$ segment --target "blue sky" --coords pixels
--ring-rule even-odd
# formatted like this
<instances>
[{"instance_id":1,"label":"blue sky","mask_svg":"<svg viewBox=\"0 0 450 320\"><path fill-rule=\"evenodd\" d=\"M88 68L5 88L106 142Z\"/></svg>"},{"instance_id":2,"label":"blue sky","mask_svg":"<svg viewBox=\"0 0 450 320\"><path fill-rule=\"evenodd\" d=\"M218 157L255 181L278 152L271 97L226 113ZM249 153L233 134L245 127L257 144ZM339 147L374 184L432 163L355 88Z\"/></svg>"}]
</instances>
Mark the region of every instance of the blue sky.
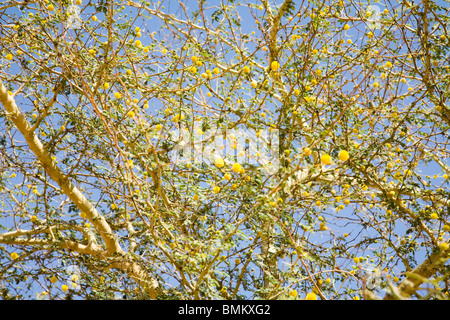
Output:
<instances>
[{"instance_id":1,"label":"blue sky","mask_svg":"<svg viewBox=\"0 0 450 320\"><path fill-rule=\"evenodd\" d=\"M143 34L141 41L146 45L153 42L147 33L156 32L156 38L161 39L166 37L165 33L159 31L158 19L147 20L137 19L133 25L141 28ZM434 181L438 186L443 183L442 187L448 189L448 184L443 181L441 168L434 162L427 164L420 162L419 167L423 175L439 175ZM242 25L241 29L243 33L259 32L255 26L251 24L247 24L246 21L254 21L245 5L244 5L239 7L239 13L241 17ZM319 232L310 235L309 241L317 243L331 244L333 239ZM163 105L157 100L151 100L149 103L148 113L161 117ZM339 211L339 217L349 219L353 219L361 209L357 207L355 211L351 206L347 206L346 209ZM34 107L22 97L18 95L17 100L18 104L23 111L31 114ZM357 46L363 41L361 32L355 33L356 28L346 33L346 38L351 38ZM166 5L165 12L177 14L179 10L171 0L163 4ZM349 228L345 226L332 225L333 231L342 235L345 232L349 232ZM18 173L15 179L10 179L9 188L16 184L22 185L23 177ZM81 16L85 21L93 15L93 8L89 7L88 9L81 12ZM188 11L196 10L197 6L197 1L187 1L185 3ZM242 89L240 95L243 97L244 103L248 103L247 99L252 95L249 91ZM368 252L377 251L369 247L358 250L359 254L364 256ZM406 229L401 223L397 223L395 228L399 234L404 233ZM3 225L10 226L14 223L12 217L5 217ZM53 123L63 124L63 119L55 115L51 117ZM422 248L417 260L419 263L425 256L427 249ZM274 112L276 105L269 103L266 107L267 112ZM342 257L342 265L349 264L353 264L347 257ZM331 209L327 209L320 212L326 219L331 218L327 213ZM94 192L90 197L95 202L99 199L100 195ZM169 49L177 49L177 44L170 48L170 38L167 38L166 44ZM77 101L74 96L70 96L67 102L76 104ZM350 82L345 87L350 93L353 89L353 86ZM103 13L95 13L99 20L105 19ZM137 14L134 8L128 17L133 18ZM234 56L234 52L230 52L226 57L231 60ZM19 11L11 9L11 15L19 15ZM210 98L210 104L215 103L220 104L220 101ZM255 46L248 44L248 51L251 53ZM450 159L441 159L448 165L450 165ZM63 153L56 154L57 158L63 159ZM263 15L264 11L255 10L258 15ZM213 8L205 12L212 13L217 10ZM326 67L324 61L317 67ZM358 236L358 241L364 236L364 232ZM216 3L212 2L204 5L207 7ZM73 211L71 219L78 214ZM300 144L293 146L299 148L303 146ZM352 242L353 238L349 237L347 241ZM14 73L14 65L10 70ZM23 226L31 227L30 223ZM368 231L367 236L373 236ZM60 263L55 259L55 265ZM26 182L23 186L24 190L27 190L25 186ZM404 104L409 104L407 99ZM218 24L213 22L213 26ZM402 90L407 90L405 86ZM40 188L38 192L43 192ZM376 244L371 245L376 248ZM381 263L384 267L385 262ZM199 37L205 36L199 34ZM92 44L87 41L88 45ZM125 65L123 69L127 69ZM60 101L64 101L63 97ZM441 2L446 5L447 3Z\"/></svg>"}]
</instances>

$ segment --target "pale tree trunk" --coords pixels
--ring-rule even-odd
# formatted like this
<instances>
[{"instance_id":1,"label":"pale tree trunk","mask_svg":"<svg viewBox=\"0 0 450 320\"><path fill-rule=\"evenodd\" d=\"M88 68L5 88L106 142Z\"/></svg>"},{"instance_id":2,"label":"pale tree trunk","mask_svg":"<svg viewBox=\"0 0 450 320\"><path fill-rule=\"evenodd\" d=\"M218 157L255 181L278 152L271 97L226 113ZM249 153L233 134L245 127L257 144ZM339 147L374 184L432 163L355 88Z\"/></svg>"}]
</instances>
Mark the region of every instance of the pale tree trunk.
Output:
<instances>
[{"instance_id":1,"label":"pale tree trunk","mask_svg":"<svg viewBox=\"0 0 450 320\"><path fill-rule=\"evenodd\" d=\"M106 250L91 241L87 247L72 241L42 240L33 239L25 240L16 238L17 234L24 235L30 234L36 231L19 230L0 235L0 243L45 246L56 245L62 249L76 251L83 254L89 254L101 259L105 259L113 256L118 258L112 267L116 268L128 274L146 289L151 298L156 298L158 285L157 281L148 275L136 262L132 261L130 257L120 246L118 239L113 232L105 218L100 214L91 203L74 185L55 163L52 159L48 151L41 142L32 127L16 104L13 95L9 94L1 79L0 82L0 101L7 113L7 117L11 120L24 137L29 147L39 161L41 166L45 171L58 185L64 193L76 206L80 211L86 213L86 217L94 227L103 240L106 248ZM41 231L52 234L52 228L47 228Z\"/></svg>"}]
</instances>

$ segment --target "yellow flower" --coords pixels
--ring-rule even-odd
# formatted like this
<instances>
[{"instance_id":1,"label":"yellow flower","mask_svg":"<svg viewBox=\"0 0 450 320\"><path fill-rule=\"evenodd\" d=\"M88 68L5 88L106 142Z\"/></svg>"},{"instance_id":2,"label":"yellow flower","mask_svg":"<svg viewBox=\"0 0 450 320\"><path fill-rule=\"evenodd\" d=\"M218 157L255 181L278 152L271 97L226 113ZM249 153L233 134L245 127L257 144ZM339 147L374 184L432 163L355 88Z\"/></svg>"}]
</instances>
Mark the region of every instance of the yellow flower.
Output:
<instances>
[{"instance_id":1,"label":"yellow flower","mask_svg":"<svg viewBox=\"0 0 450 320\"><path fill-rule=\"evenodd\" d=\"M50 280L52 284L53 283L56 283L57 281L57 277L56 276L52 276Z\"/></svg>"},{"instance_id":2,"label":"yellow flower","mask_svg":"<svg viewBox=\"0 0 450 320\"><path fill-rule=\"evenodd\" d=\"M16 260L18 258L18 254L15 252L11 253L11 256L10 256L12 260Z\"/></svg>"},{"instance_id":3,"label":"yellow flower","mask_svg":"<svg viewBox=\"0 0 450 320\"><path fill-rule=\"evenodd\" d=\"M289 296L294 297L292 298L296 298L298 294L296 290L293 290L289 292Z\"/></svg>"},{"instance_id":4,"label":"yellow flower","mask_svg":"<svg viewBox=\"0 0 450 320\"><path fill-rule=\"evenodd\" d=\"M62 289L64 292L68 290L68 286L66 285L62 285L61 289Z\"/></svg>"},{"instance_id":5,"label":"yellow flower","mask_svg":"<svg viewBox=\"0 0 450 320\"><path fill-rule=\"evenodd\" d=\"M49 11L53 11L54 10L54 6L51 4L49 4L47 8Z\"/></svg>"},{"instance_id":6,"label":"yellow flower","mask_svg":"<svg viewBox=\"0 0 450 320\"><path fill-rule=\"evenodd\" d=\"M349 30L350 28L351 27L347 24L344 25L344 30Z\"/></svg>"},{"instance_id":7,"label":"yellow flower","mask_svg":"<svg viewBox=\"0 0 450 320\"><path fill-rule=\"evenodd\" d=\"M341 150L338 155L340 160L343 161L345 161L349 159L349 155L347 151L345 150Z\"/></svg>"},{"instance_id":8,"label":"yellow flower","mask_svg":"<svg viewBox=\"0 0 450 320\"><path fill-rule=\"evenodd\" d=\"M216 186L213 188L213 192L217 194L220 190L220 187Z\"/></svg>"},{"instance_id":9,"label":"yellow flower","mask_svg":"<svg viewBox=\"0 0 450 320\"><path fill-rule=\"evenodd\" d=\"M326 165L330 165L331 163L331 157L327 154L325 154L321 156L321 162Z\"/></svg>"},{"instance_id":10,"label":"yellow flower","mask_svg":"<svg viewBox=\"0 0 450 320\"><path fill-rule=\"evenodd\" d=\"M250 72L250 68L248 66L244 66L243 71L245 73L249 73Z\"/></svg>"},{"instance_id":11,"label":"yellow flower","mask_svg":"<svg viewBox=\"0 0 450 320\"><path fill-rule=\"evenodd\" d=\"M310 156L312 154L312 150L310 148L306 147L303 148L303 152L306 156Z\"/></svg>"},{"instance_id":12,"label":"yellow flower","mask_svg":"<svg viewBox=\"0 0 450 320\"><path fill-rule=\"evenodd\" d=\"M116 99L119 99L123 96L118 92L116 92L114 95Z\"/></svg>"},{"instance_id":13,"label":"yellow flower","mask_svg":"<svg viewBox=\"0 0 450 320\"><path fill-rule=\"evenodd\" d=\"M309 293L306 295L306 300L317 300L317 297L315 293L313 292Z\"/></svg>"},{"instance_id":14,"label":"yellow flower","mask_svg":"<svg viewBox=\"0 0 450 320\"><path fill-rule=\"evenodd\" d=\"M239 173L241 170L241 165L239 163L235 163L232 167L233 171L237 173Z\"/></svg>"},{"instance_id":15,"label":"yellow flower","mask_svg":"<svg viewBox=\"0 0 450 320\"><path fill-rule=\"evenodd\" d=\"M271 69L274 71L277 71L279 69L280 65L278 61L272 61L271 65Z\"/></svg>"},{"instance_id":16,"label":"yellow flower","mask_svg":"<svg viewBox=\"0 0 450 320\"><path fill-rule=\"evenodd\" d=\"M13 59L13 55L11 54L7 54L6 57L7 60L12 60Z\"/></svg>"},{"instance_id":17,"label":"yellow flower","mask_svg":"<svg viewBox=\"0 0 450 320\"><path fill-rule=\"evenodd\" d=\"M216 158L218 159L215 159L215 165L219 168L223 167L224 165L224 160L220 158Z\"/></svg>"}]
</instances>

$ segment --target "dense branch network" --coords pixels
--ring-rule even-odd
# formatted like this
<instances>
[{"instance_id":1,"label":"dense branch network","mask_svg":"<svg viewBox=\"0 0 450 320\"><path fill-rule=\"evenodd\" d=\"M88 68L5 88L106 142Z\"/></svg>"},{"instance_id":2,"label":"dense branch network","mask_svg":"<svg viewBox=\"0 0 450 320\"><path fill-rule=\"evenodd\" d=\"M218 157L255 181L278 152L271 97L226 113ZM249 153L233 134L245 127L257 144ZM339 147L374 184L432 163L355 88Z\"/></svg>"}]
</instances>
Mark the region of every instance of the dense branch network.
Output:
<instances>
[{"instance_id":1,"label":"dense branch network","mask_svg":"<svg viewBox=\"0 0 450 320\"><path fill-rule=\"evenodd\" d=\"M73 295L85 298L232 299L360 299L448 298L449 165L448 48L448 10L434 1L364 4L352 1L291 1L211 4L164 1L95 2L41 1L5 2L0 9L0 66L0 199L3 210L0 216L0 274L9 274L0 284L3 298L31 296L33 291L42 291L39 297L61 298Z\"/></svg>"}]
</instances>

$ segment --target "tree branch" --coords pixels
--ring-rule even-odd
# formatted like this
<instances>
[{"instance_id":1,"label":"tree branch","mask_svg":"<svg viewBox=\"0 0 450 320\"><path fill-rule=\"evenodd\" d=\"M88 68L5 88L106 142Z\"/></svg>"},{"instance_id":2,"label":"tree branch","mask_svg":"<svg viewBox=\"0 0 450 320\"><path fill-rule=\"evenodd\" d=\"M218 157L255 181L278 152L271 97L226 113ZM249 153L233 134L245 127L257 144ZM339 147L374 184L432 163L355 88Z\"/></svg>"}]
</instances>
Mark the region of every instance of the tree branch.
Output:
<instances>
[{"instance_id":1,"label":"tree branch","mask_svg":"<svg viewBox=\"0 0 450 320\"><path fill-rule=\"evenodd\" d=\"M9 95L6 88L0 79L0 101L9 115L9 117L25 138L29 147L36 156L46 173L54 180L77 207L81 211L86 213L86 216L93 225L102 238L105 243L108 256L119 255L125 254L112 230L104 217L98 213L96 209L83 194L79 191L56 165L52 160L48 150L46 150L26 119L15 103L13 97ZM156 289L158 285L157 280L151 277L135 262L122 262L118 265L121 270L126 272L139 283L146 287L151 298L156 298ZM72 241L63 241L62 244L65 248L87 254L98 256L100 251L92 249L92 246L85 246ZM36 245L47 245L55 242L45 240L35 239L0 238L9 244Z\"/></svg>"},{"instance_id":2,"label":"tree branch","mask_svg":"<svg viewBox=\"0 0 450 320\"><path fill-rule=\"evenodd\" d=\"M53 161L50 155L41 142L24 116L15 103L14 99L8 95L7 90L0 79L0 101L9 114L10 118L26 140L28 145L39 161L45 171L59 186L63 191L81 211L86 213L86 216L100 234L104 241L109 255L118 252L123 252L118 241L104 217L100 214L76 187L70 181Z\"/></svg>"},{"instance_id":3,"label":"tree branch","mask_svg":"<svg viewBox=\"0 0 450 320\"><path fill-rule=\"evenodd\" d=\"M400 284L397 288L398 288L398 293L402 298L407 299L411 297L419 287L424 283L424 279L428 279L434 275L437 271L441 269L449 258L450 250L440 250L431 254L421 265L416 268L410 273L407 276ZM387 294L383 300L395 300L397 299L394 294Z\"/></svg>"}]
</instances>

